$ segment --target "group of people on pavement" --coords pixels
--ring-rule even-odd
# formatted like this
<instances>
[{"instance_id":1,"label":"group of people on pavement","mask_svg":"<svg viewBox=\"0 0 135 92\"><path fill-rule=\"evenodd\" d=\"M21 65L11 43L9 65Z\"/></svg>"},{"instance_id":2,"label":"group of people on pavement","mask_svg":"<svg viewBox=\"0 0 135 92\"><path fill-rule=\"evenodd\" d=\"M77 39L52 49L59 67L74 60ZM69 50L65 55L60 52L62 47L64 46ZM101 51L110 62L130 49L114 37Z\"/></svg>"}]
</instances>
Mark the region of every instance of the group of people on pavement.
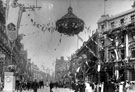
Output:
<instances>
[{"instance_id":1,"label":"group of people on pavement","mask_svg":"<svg viewBox=\"0 0 135 92\"><path fill-rule=\"evenodd\" d=\"M34 90L34 92L37 92L37 88L38 90L39 88L41 88L39 89L44 88L44 82L42 81L37 82L37 80L31 81L29 81L25 82L27 81L22 81L16 80L16 83L15 88L17 91L18 92L18 91L21 92L23 91L21 90Z\"/></svg>"},{"instance_id":2,"label":"group of people on pavement","mask_svg":"<svg viewBox=\"0 0 135 92\"><path fill-rule=\"evenodd\" d=\"M50 89L50 92L54 92L51 90L54 88L66 88L62 82L53 82L51 81L49 85Z\"/></svg>"},{"instance_id":3,"label":"group of people on pavement","mask_svg":"<svg viewBox=\"0 0 135 92\"><path fill-rule=\"evenodd\" d=\"M76 82L71 82L71 89L75 91L73 92L94 92L95 88L95 86L96 84L88 82L80 81Z\"/></svg>"},{"instance_id":4,"label":"group of people on pavement","mask_svg":"<svg viewBox=\"0 0 135 92\"><path fill-rule=\"evenodd\" d=\"M95 92L96 88L96 84L88 82L80 81L78 82L71 82L70 86L68 88L72 90L74 90L74 92ZM60 84L57 82L50 82L50 86L49 84L50 88L50 92L54 92L51 90L54 88L66 88L58 85Z\"/></svg>"}]
</instances>

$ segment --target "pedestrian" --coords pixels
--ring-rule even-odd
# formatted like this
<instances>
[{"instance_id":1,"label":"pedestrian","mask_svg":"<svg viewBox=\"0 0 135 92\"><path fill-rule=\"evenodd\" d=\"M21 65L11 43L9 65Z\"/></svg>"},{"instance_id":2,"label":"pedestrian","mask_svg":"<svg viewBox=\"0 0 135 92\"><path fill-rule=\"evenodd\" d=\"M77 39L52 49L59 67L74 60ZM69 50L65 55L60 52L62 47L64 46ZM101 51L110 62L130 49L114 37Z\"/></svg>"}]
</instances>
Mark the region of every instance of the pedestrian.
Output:
<instances>
[{"instance_id":1,"label":"pedestrian","mask_svg":"<svg viewBox=\"0 0 135 92\"><path fill-rule=\"evenodd\" d=\"M35 80L32 85L34 92L37 92L38 86L38 84L36 80Z\"/></svg>"},{"instance_id":2,"label":"pedestrian","mask_svg":"<svg viewBox=\"0 0 135 92\"><path fill-rule=\"evenodd\" d=\"M53 83L51 81L49 87L50 85L50 92L54 92L52 91L53 85Z\"/></svg>"},{"instance_id":3,"label":"pedestrian","mask_svg":"<svg viewBox=\"0 0 135 92\"><path fill-rule=\"evenodd\" d=\"M29 92L30 88L30 84L31 86L30 81L28 81L27 84L27 89Z\"/></svg>"},{"instance_id":4,"label":"pedestrian","mask_svg":"<svg viewBox=\"0 0 135 92\"><path fill-rule=\"evenodd\" d=\"M16 83L15 88L17 91L18 92L19 90L19 80L16 80L16 81L15 85Z\"/></svg>"},{"instance_id":5,"label":"pedestrian","mask_svg":"<svg viewBox=\"0 0 135 92\"><path fill-rule=\"evenodd\" d=\"M93 92L92 89L91 85L87 82L85 82L85 87L86 85L85 92Z\"/></svg>"},{"instance_id":6,"label":"pedestrian","mask_svg":"<svg viewBox=\"0 0 135 92\"><path fill-rule=\"evenodd\" d=\"M22 87L23 84L21 80L19 80L18 87L18 88L20 91L21 92L22 92L23 88Z\"/></svg>"}]
</instances>

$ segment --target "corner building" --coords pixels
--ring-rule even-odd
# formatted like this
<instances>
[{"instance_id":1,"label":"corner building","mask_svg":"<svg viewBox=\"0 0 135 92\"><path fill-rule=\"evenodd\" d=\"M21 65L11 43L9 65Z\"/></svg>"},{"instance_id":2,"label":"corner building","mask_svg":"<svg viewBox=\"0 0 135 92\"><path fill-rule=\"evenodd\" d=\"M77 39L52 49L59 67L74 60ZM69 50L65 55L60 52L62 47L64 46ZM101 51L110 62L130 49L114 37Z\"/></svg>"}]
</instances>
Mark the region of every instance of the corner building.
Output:
<instances>
[{"instance_id":1,"label":"corner building","mask_svg":"<svg viewBox=\"0 0 135 92\"><path fill-rule=\"evenodd\" d=\"M103 65L105 70L108 74L108 79L114 78L116 76L115 73L116 68L120 74L117 74L119 81L123 81L127 80L131 81L135 81L135 45L135 10L134 6L133 8L129 10L114 16L104 15L99 19L98 24L98 29L101 35L100 34L99 42L101 42L103 46L104 50L104 55L103 59L104 65Z\"/></svg>"}]
</instances>

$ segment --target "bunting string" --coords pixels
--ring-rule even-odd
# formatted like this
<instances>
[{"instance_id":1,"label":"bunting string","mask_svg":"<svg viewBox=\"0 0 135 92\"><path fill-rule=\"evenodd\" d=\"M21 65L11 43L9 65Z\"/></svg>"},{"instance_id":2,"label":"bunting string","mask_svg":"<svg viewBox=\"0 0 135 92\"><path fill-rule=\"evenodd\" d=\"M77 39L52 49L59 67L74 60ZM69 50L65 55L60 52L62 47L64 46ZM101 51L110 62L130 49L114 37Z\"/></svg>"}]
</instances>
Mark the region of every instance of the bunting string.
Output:
<instances>
[{"instance_id":1,"label":"bunting string","mask_svg":"<svg viewBox=\"0 0 135 92\"><path fill-rule=\"evenodd\" d=\"M33 17L32 19L31 13L30 13L27 15L29 19L33 26L37 28L38 29L40 30L37 32L33 32L29 34L28 34L24 36L32 35L36 33L39 33L39 31L45 33L47 31L51 33L51 34L55 33L53 32L56 31L55 23L54 22L50 22L45 24L40 24L37 19L38 19L36 11L33 9L34 13L35 16L36 14L36 21ZM61 33L60 38L57 46L54 50L56 51L59 46L60 46L62 38L62 34ZM90 29L90 27L85 26L84 28L86 29L85 34L87 34ZM92 51L93 50L89 49L89 48L86 44L86 48L88 48L91 53L93 53L94 57L95 55ZM92 40L97 44L93 39Z\"/></svg>"},{"instance_id":2,"label":"bunting string","mask_svg":"<svg viewBox=\"0 0 135 92\"><path fill-rule=\"evenodd\" d=\"M32 25L36 27L40 30L45 33L47 31L51 32L53 34L55 30L56 32L56 26L55 28L54 22L50 22L46 24L43 24L37 23L37 19L36 22L32 17L31 19L31 14L28 14L28 18L29 17L32 24ZM87 26L83 27L88 31L86 32L85 33L85 34L88 33L89 29L90 31L90 27L85 27ZM35 11L34 10L34 14L37 15Z\"/></svg>"},{"instance_id":3,"label":"bunting string","mask_svg":"<svg viewBox=\"0 0 135 92\"><path fill-rule=\"evenodd\" d=\"M62 33L60 36L60 38L57 46L54 50L56 51L59 46L61 42L62 37Z\"/></svg>"},{"instance_id":4,"label":"bunting string","mask_svg":"<svg viewBox=\"0 0 135 92\"><path fill-rule=\"evenodd\" d=\"M84 43L84 40L78 35L77 34L78 39L82 41L83 42L85 46L89 51L90 52L96 57L95 53L88 47L86 43ZM102 44L101 46L99 43L96 43L98 42L94 40L93 37L90 37L90 38L99 48L103 50ZM86 26L87 30L89 27L87 28Z\"/></svg>"},{"instance_id":5,"label":"bunting string","mask_svg":"<svg viewBox=\"0 0 135 92\"><path fill-rule=\"evenodd\" d=\"M91 40L102 49L104 48L99 44L91 37L90 38Z\"/></svg>"},{"instance_id":6,"label":"bunting string","mask_svg":"<svg viewBox=\"0 0 135 92\"><path fill-rule=\"evenodd\" d=\"M37 32L33 32L28 34L24 34L23 36L28 36L33 35L40 32L41 31L35 31Z\"/></svg>"},{"instance_id":7,"label":"bunting string","mask_svg":"<svg viewBox=\"0 0 135 92\"><path fill-rule=\"evenodd\" d=\"M50 22L46 24L43 24L37 23L37 20L33 20L35 19L31 18L31 14L28 14L29 19L30 17L30 22L31 22L33 26L37 28L44 33L47 31L51 32L52 35L53 33L56 29L53 22ZM36 13L33 14L38 15ZM34 10L34 12L35 12L35 11Z\"/></svg>"},{"instance_id":8,"label":"bunting string","mask_svg":"<svg viewBox=\"0 0 135 92\"><path fill-rule=\"evenodd\" d=\"M97 57L93 51L88 47L86 43L84 43L84 40L78 35L77 34L78 39L82 41L87 49L88 49L90 53L92 53L94 57Z\"/></svg>"}]
</instances>

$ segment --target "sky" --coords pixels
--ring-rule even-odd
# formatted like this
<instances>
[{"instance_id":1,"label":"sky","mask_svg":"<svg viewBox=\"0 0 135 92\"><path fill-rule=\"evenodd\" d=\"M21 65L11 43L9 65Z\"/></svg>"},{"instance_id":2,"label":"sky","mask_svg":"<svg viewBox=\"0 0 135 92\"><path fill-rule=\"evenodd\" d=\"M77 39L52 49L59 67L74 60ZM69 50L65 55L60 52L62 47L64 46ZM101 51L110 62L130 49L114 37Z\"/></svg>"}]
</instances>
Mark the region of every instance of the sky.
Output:
<instances>
[{"instance_id":1,"label":"sky","mask_svg":"<svg viewBox=\"0 0 135 92\"><path fill-rule=\"evenodd\" d=\"M54 71L54 67L56 59L56 58L60 58L62 56L66 57L64 58L66 59L72 55L82 44L82 42L78 40L79 39L75 36L70 36L62 35L61 42L59 45L60 34L56 30L52 33L48 31L44 32L43 32L36 27L35 27L31 21L32 18L37 23L42 24L46 24L50 22L54 23L64 15L67 13L67 10L70 4L72 4L71 5L73 9L73 13L76 15L85 22L85 26L90 27L91 30L85 30L79 34L83 39L84 41L88 40L88 38L93 30L97 29L97 21L102 17L100 16L104 14L104 0L37 0L37 4L37 5L43 7L40 9L35 9L35 11L30 10L26 10L23 14L20 27L19 33L27 35L23 37L22 43L24 44L24 48L28 51L28 58L30 58L32 62L33 62L42 70L44 69L40 66L44 65L45 68L48 68L52 70L50 71ZM133 0L107 0L105 3L105 14L113 15L118 14L132 8L131 5L133 4ZM31 6L35 5L36 1L36 0L18 0L18 1L26 6Z\"/></svg>"}]
</instances>

